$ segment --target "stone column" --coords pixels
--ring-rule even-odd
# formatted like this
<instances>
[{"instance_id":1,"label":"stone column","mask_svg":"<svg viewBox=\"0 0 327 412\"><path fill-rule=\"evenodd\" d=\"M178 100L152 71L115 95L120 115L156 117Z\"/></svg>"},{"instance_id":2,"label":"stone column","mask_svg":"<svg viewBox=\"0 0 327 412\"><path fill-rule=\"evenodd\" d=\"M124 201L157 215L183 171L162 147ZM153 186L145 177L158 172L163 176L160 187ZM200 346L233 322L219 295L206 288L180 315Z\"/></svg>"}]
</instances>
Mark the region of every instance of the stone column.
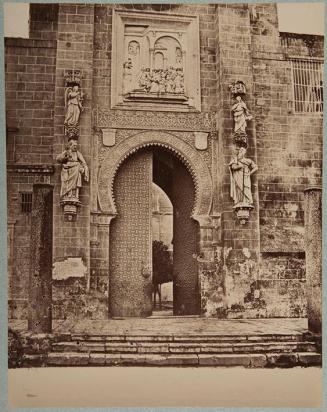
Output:
<instances>
[{"instance_id":1,"label":"stone column","mask_svg":"<svg viewBox=\"0 0 327 412\"><path fill-rule=\"evenodd\" d=\"M53 186L42 184L35 184L33 187L33 197L31 227L31 240L30 263L29 288L28 327L29 330L37 333L50 333L52 328L52 239L53 209Z\"/></svg>"},{"instance_id":2,"label":"stone column","mask_svg":"<svg viewBox=\"0 0 327 412\"><path fill-rule=\"evenodd\" d=\"M14 264L13 260L14 258L14 229L16 221L16 220L10 217L9 216L7 223L7 237L8 259L8 300L12 299L13 278Z\"/></svg>"},{"instance_id":3,"label":"stone column","mask_svg":"<svg viewBox=\"0 0 327 412\"><path fill-rule=\"evenodd\" d=\"M307 305L308 327L310 332L321 334L322 330L322 189L319 187L311 187L304 190L305 198L304 206L305 210L305 242L306 264L306 277L307 299Z\"/></svg>"}]
</instances>

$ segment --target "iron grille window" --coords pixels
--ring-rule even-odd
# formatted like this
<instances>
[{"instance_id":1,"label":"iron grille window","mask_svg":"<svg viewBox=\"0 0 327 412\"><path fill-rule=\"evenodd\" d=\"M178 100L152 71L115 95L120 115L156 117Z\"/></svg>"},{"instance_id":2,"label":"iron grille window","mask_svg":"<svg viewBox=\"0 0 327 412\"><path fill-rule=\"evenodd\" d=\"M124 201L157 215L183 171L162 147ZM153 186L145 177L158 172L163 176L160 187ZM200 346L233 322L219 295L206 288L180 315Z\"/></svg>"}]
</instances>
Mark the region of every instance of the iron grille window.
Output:
<instances>
[{"instance_id":1,"label":"iron grille window","mask_svg":"<svg viewBox=\"0 0 327 412\"><path fill-rule=\"evenodd\" d=\"M294 108L294 112L299 113L323 113L323 61L310 60L292 59L291 62L293 78Z\"/></svg>"},{"instance_id":2,"label":"iron grille window","mask_svg":"<svg viewBox=\"0 0 327 412\"><path fill-rule=\"evenodd\" d=\"M32 210L32 193L21 193L21 212L24 213L29 214Z\"/></svg>"}]
</instances>

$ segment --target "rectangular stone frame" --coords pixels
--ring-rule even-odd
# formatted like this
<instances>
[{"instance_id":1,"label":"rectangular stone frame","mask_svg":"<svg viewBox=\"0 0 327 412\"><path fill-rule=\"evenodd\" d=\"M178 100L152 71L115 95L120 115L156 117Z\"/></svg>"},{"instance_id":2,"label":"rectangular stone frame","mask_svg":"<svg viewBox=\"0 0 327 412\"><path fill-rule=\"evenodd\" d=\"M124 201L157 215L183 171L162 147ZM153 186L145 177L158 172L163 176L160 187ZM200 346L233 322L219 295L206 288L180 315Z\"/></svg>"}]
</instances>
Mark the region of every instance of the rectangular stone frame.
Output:
<instances>
[{"instance_id":1,"label":"rectangular stone frame","mask_svg":"<svg viewBox=\"0 0 327 412\"><path fill-rule=\"evenodd\" d=\"M111 72L111 108L116 108L130 110L136 110L168 111L201 112L200 67L199 19L198 16L190 16L170 14L157 14L153 12L131 12L124 10L113 10L112 47ZM186 67L192 67L192 70L186 72L186 77L185 81L187 89L192 91L191 95L194 104L183 105L175 103L168 103L160 102L156 103L132 102L119 102L119 90L122 84L123 78L123 68L124 58L122 45L124 44L124 22L134 19L140 24L147 24L148 19L171 23L173 29L173 24L182 23L187 28L185 33L187 46Z\"/></svg>"}]
</instances>

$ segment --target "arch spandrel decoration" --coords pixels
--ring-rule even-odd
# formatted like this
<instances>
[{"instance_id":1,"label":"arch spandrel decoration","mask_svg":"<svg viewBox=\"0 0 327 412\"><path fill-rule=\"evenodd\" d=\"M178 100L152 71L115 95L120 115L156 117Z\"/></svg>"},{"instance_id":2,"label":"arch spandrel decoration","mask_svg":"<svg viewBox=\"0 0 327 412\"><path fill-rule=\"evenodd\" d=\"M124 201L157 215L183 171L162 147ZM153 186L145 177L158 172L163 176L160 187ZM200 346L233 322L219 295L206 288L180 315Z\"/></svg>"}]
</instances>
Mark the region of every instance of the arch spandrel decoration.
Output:
<instances>
[{"instance_id":1,"label":"arch spandrel decoration","mask_svg":"<svg viewBox=\"0 0 327 412\"><path fill-rule=\"evenodd\" d=\"M172 134L166 132L150 131L138 133L130 137L119 144L111 151L106 156L100 166L98 177L98 200L101 212L112 215L116 215L117 211L114 198L113 191L114 178L120 166L126 158L142 148L154 146L159 146L171 151L182 161L192 176L195 187L195 203L192 216L195 220L202 221L204 216L209 216L212 203L212 179L208 167L198 152L190 145Z\"/></svg>"}]
</instances>

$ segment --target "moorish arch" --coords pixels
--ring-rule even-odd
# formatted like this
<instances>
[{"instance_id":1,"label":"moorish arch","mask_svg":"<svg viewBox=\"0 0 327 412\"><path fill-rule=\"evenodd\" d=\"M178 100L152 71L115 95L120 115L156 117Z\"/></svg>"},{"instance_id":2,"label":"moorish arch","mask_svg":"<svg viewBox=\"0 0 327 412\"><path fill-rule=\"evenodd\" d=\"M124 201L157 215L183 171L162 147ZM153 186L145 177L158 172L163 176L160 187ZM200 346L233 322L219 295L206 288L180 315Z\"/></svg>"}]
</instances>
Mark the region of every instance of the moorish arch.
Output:
<instances>
[{"instance_id":1,"label":"moorish arch","mask_svg":"<svg viewBox=\"0 0 327 412\"><path fill-rule=\"evenodd\" d=\"M113 193L113 187L115 176L121 164L131 155L141 149L147 147L161 147L170 151L181 160L191 175L195 186L195 202L192 217L200 223L204 219L208 218L211 209L212 201L212 181L210 172L205 162L195 148L171 133L158 131L147 131L136 133L115 146L114 150L110 151L103 160L99 168L98 181L98 200L101 212L111 215L117 215L117 210Z\"/></svg>"}]
</instances>

